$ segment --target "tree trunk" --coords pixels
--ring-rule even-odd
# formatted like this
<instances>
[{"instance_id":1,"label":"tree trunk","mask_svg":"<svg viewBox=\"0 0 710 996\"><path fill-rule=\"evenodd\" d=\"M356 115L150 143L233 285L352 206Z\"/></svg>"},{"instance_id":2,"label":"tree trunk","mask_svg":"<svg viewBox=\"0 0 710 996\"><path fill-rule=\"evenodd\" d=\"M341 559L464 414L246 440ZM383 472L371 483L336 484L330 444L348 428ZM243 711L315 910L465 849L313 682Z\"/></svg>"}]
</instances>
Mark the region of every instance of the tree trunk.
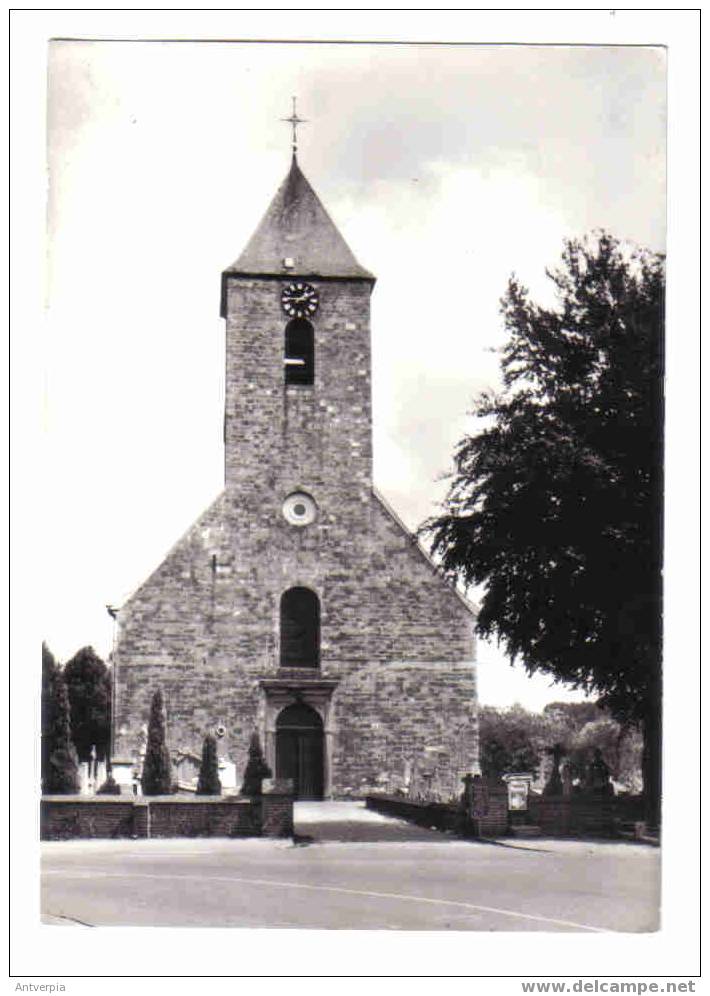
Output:
<instances>
[{"instance_id":1,"label":"tree trunk","mask_svg":"<svg viewBox=\"0 0 710 996\"><path fill-rule=\"evenodd\" d=\"M643 724L643 747L642 764L644 807L645 820L648 826L660 829L661 817L662 775L662 701L659 676L655 682L645 712L645 718Z\"/></svg>"}]
</instances>

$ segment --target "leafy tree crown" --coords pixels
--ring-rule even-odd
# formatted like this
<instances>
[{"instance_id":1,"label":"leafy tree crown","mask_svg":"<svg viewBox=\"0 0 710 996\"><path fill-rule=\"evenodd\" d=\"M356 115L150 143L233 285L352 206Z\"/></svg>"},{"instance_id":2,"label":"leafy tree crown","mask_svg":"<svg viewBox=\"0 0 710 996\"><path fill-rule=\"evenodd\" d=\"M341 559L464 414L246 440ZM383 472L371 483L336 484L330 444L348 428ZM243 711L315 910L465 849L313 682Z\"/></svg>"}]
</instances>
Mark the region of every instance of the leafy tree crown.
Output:
<instances>
[{"instance_id":1,"label":"leafy tree crown","mask_svg":"<svg viewBox=\"0 0 710 996\"><path fill-rule=\"evenodd\" d=\"M80 761L90 761L93 746L100 760L107 757L110 749L111 686L110 673L106 665L91 647L87 646L79 650L63 669L71 707L72 723L72 736Z\"/></svg>"},{"instance_id":2,"label":"leafy tree crown","mask_svg":"<svg viewBox=\"0 0 710 996\"><path fill-rule=\"evenodd\" d=\"M514 276L500 307L509 339L501 356L502 391L479 396L473 412L482 419L480 432L463 438L455 451L453 480L442 513L427 521L421 529L446 574L466 586L483 586L477 632L501 641L511 659L521 658L529 672L540 671L588 691L595 691L620 720L644 721L657 710L660 667L662 384L664 273L662 256L638 249L630 250L603 231L594 237L566 242L560 267L548 273L559 299L555 308L539 307Z\"/></svg>"}]
</instances>

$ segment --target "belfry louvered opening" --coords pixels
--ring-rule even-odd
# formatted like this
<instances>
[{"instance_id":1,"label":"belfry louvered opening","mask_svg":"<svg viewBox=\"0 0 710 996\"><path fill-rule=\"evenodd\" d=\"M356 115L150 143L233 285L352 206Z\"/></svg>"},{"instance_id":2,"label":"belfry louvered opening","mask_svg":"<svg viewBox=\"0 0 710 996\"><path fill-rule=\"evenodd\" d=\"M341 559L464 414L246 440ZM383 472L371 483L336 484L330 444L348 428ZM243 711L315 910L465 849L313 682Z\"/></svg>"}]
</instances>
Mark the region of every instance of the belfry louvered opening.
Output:
<instances>
[{"instance_id":1,"label":"belfry louvered opening","mask_svg":"<svg viewBox=\"0 0 710 996\"><path fill-rule=\"evenodd\" d=\"M305 319L296 318L289 322L285 330L285 348L284 352L285 374L285 383L312 385L314 381L315 366L314 345L314 333L313 326Z\"/></svg>"}]
</instances>

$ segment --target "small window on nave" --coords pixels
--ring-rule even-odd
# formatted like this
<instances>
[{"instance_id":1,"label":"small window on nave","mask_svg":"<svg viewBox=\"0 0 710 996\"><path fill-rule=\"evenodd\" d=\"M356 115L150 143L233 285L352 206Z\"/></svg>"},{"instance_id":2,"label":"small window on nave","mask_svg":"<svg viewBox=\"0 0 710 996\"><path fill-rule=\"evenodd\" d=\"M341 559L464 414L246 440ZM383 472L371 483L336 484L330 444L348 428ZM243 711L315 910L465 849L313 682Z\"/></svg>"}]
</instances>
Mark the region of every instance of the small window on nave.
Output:
<instances>
[{"instance_id":1,"label":"small window on nave","mask_svg":"<svg viewBox=\"0 0 710 996\"><path fill-rule=\"evenodd\" d=\"M314 333L313 326L304 319L296 318L289 322L285 330L285 349L284 356L286 384L301 384L310 385L314 383Z\"/></svg>"}]
</instances>

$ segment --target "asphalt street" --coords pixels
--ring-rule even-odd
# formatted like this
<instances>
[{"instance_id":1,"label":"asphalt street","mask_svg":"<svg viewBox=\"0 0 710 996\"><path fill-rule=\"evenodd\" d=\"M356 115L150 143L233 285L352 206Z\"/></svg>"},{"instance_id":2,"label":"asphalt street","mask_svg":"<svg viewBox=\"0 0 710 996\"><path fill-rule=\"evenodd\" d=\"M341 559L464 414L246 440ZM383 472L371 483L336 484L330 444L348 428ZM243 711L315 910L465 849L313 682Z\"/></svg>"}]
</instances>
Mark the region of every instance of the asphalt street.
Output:
<instances>
[{"instance_id":1,"label":"asphalt street","mask_svg":"<svg viewBox=\"0 0 710 996\"><path fill-rule=\"evenodd\" d=\"M244 839L196 839L45 842L42 846L42 922L67 925L195 926L414 930L591 932L655 930L658 925L660 850L635 843L565 841L544 839L468 842L370 812L358 803L299 803L296 807L296 840Z\"/></svg>"}]
</instances>

